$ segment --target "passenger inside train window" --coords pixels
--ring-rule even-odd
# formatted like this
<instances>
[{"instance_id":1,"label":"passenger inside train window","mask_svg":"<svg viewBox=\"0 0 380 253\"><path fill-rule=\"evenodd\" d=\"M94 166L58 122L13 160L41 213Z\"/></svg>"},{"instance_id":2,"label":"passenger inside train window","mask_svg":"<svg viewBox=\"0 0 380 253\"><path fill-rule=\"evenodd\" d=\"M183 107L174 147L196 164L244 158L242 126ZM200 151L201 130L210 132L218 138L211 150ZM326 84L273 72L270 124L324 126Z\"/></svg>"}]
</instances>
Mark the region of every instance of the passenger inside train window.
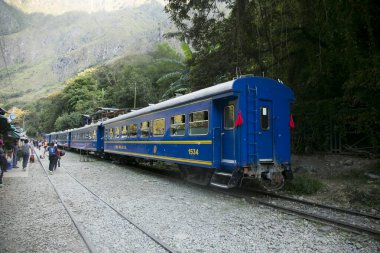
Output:
<instances>
[{"instance_id":1,"label":"passenger inside train window","mask_svg":"<svg viewBox=\"0 0 380 253\"><path fill-rule=\"evenodd\" d=\"M127 134L127 126L126 125L122 127L121 138L127 138L128 137Z\"/></svg>"},{"instance_id":2,"label":"passenger inside train window","mask_svg":"<svg viewBox=\"0 0 380 253\"><path fill-rule=\"evenodd\" d=\"M119 127L115 127L117 128L114 128L114 138L119 138L120 136L120 131Z\"/></svg>"},{"instance_id":3,"label":"passenger inside train window","mask_svg":"<svg viewBox=\"0 0 380 253\"><path fill-rule=\"evenodd\" d=\"M146 122L141 122L140 128L141 132L141 137L149 137L150 133L150 122L148 121L144 121Z\"/></svg>"},{"instance_id":4,"label":"passenger inside train window","mask_svg":"<svg viewBox=\"0 0 380 253\"><path fill-rule=\"evenodd\" d=\"M165 119L163 118L159 119L154 120L153 127L153 135L156 136L163 136L165 133Z\"/></svg>"},{"instance_id":5,"label":"passenger inside train window","mask_svg":"<svg viewBox=\"0 0 380 253\"><path fill-rule=\"evenodd\" d=\"M137 137L137 124L131 124L128 126L129 136L130 138L134 138Z\"/></svg>"},{"instance_id":6,"label":"passenger inside train window","mask_svg":"<svg viewBox=\"0 0 380 253\"><path fill-rule=\"evenodd\" d=\"M171 118L170 132L171 136L184 136L185 134L185 115L183 114L179 115L176 115L172 117Z\"/></svg>"},{"instance_id":7,"label":"passenger inside train window","mask_svg":"<svg viewBox=\"0 0 380 253\"><path fill-rule=\"evenodd\" d=\"M208 111L207 110L203 111L193 112L189 114L189 131L190 135L207 135L208 133Z\"/></svg>"}]
</instances>

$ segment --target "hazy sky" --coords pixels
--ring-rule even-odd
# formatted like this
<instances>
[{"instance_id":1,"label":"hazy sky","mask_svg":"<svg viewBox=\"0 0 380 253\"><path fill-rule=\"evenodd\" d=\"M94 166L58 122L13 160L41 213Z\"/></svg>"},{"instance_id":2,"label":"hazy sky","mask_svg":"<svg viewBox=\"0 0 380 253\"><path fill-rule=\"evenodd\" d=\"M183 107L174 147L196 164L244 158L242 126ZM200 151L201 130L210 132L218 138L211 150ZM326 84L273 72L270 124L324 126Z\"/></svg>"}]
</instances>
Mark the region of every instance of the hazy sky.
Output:
<instances>
[{"instance_id":1,"label":"hazy sky","mask_svg":"<svg viewBox=\"0 0 380 253\"><path fill-rule=\"evenodd\" d=\"M24 1L16 0L3 0L7 3L27 13L34 13L36 12L54 15L59 15L66 12L75 11L81 11L89 13L100 11L112 11L121 9L127 7L138 7L147 2L156 1L164 5L165 0L22 0Z\"/></svg>"}]
</instances>

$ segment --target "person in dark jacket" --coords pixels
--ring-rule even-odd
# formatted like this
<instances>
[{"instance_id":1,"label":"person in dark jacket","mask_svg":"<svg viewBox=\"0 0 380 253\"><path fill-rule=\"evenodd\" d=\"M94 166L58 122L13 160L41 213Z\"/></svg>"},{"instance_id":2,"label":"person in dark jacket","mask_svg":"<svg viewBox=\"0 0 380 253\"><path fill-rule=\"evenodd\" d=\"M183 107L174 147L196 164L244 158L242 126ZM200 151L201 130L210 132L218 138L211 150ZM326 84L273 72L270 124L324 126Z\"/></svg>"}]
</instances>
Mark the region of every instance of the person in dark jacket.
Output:
<instances>
[{"instance_id":1,"label":"person in dark jacket","mask_svg":"<svg viewBox=\"0 0 380 253\"><path fill-rule=\"evenodd\" d=\"M24 139L24 144L22 148L23 162L23 170L26 171L26 169L29 159L32 154L32 148L30 143L29 145L29 141L27 138L25 141Z\"/></svg>"},{"instance_id":2,"label":"person in dark jacket","mask_svg":"<svg viewBox=\"0 0 380 253\"><path fill-rule=\"evenodd\" d=\"M45 157L45 153L48 152L49 158L49 174L52 175L52 173L56 165L58 160L57 152L57 148L58 147L54 146L54 143L50 143L48 148L45 151L43 155L43 157Z\"/></svg>"},{"instance_id":3,"label":"person in dark jacket","mask_svg":"<svg viewBox=\"0 0 380 253\"><path fill-rule=\"evenodd\" d=\"M13 168L18 168L17 163L18 159L19 143L18 145L19 141L18 139L14 141L12 146L13 150Z\"/></svg>"}]
</instances>

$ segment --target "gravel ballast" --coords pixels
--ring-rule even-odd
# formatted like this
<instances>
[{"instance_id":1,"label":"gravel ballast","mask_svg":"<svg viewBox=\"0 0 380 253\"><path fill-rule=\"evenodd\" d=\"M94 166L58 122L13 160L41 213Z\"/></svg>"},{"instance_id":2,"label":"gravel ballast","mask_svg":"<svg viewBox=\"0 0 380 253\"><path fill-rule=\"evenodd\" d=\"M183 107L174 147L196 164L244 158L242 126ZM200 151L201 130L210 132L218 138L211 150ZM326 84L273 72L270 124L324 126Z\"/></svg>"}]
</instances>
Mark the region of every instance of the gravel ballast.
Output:
<instances>
[{"instance_id":1,"label":"gravel ballast","mask_svg":"<svg viewBox=\"0 0 380 253\"><path fill-rule=\"evenodd\" d=\"M345 232L338 229L323 230L324 225L310 222L296 216L287 215L274 209L250 203L196 186L149 173L130 166L113 164L109 161L95 160L91 162L79 162L79 155L68 151L62 159L61 167L50 177L66 206L74 216L87 238L98 252L165 252L157 244L116 213L74 180L70 174L118 211L178 252L380 252L380 242L368 236ZM85 252L87 248L39 164L34 162L30 167L26 177L5 177L5 187L1 188L0 203L1 221L0 252L28 251ZM47 167L48 159L42 159L43 165Z\"/></svg>"}]
</instances>

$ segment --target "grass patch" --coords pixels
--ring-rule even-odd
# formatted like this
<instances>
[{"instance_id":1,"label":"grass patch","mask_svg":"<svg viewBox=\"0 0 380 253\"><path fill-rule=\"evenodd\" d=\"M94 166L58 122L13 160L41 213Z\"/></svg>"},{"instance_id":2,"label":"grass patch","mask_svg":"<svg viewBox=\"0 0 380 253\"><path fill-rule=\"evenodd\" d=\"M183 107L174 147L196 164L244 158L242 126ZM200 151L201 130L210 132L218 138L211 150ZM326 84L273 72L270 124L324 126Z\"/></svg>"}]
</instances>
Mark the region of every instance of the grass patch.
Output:
<instances>
[{"instance_id":1,"label":"grass patch","mask_svg":"<svg viewBox=\"0 0 380 253\"><path fill-rule=\"evenodd\" d=\"M306 175L299 176L295 177L292 181L285 185L285 190L291 193L300 194L310 195L316 193L324 187L323 183L319 180Z\"/></svg>"},{"instance_id":2,"label":"grass patch","mask_svg":"<svg viewBox=\"0 0 380 253\"><path fill-rule=\"evenodd\" d=\"M355 189L350 188L346 190L349 192L349 199L352 204L359 204L372 208L380 208L380 197L379 199L380 191L380 187L376 186L377 185L372 185L372 186L367 188L367 189Z\"/></svg>"}]
</instances>

